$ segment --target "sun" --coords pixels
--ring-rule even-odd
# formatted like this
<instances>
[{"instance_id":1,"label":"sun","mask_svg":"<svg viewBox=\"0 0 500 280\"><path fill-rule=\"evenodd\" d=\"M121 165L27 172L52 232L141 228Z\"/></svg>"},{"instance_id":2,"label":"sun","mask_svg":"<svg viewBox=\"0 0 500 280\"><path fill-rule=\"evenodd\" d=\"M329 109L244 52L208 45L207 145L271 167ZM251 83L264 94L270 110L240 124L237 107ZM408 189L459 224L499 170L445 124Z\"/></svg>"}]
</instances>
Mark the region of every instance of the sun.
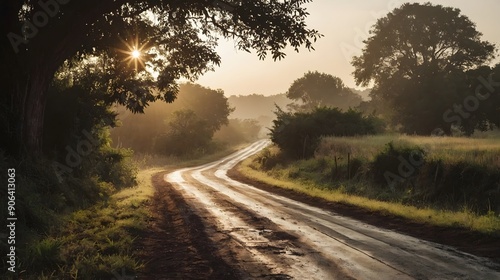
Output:
<instances>
[{"instance_id":1,"label":"sun","mask_svg":"<svg viewBox=\"0 0 500 280\"><path fill-rule=\"evenodd\" d=\"M125 49L119 49L117 50L125 55L126 55L122 61L126 61L129 65L133 63L137 72L139 64L143 70L144 66L145 68L145 49L148 43L148 41L141 45L140 46L138 36L136 36L136 38L129 41L126 41L120 38L120 40L124 43L125 47Z\"/></svg>"},{"instance_id":2,"label":"sun","mask_svg":"<svg viewBox=\"0 0 500 280\"><path fill-rule=\"evenodd\" d=\"M132 58L137 59L141 56L141 52L138 50L134 49L131 53Z\"/></svg>"}]
</instances>

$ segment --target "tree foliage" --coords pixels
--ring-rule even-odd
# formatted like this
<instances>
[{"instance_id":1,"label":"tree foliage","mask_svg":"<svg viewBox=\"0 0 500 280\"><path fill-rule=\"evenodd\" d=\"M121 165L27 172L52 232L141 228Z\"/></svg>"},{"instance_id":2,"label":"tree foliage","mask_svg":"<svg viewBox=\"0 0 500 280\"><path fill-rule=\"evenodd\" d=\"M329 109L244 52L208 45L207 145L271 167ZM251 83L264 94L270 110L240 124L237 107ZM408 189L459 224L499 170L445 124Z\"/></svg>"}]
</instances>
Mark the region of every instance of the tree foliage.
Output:
<instances>
[{"instance_id":1,"label":"tree foliage","mask_svg":"<svg viewBox=\"0 0 500 280\"><path fill-rule=\"evenodd\" d=\"M357 84L365 86L374 84L372 95L389 104L393 108L392 121L403 125L403 132L423 134L429 134L437 127L442 127L449 133L451 125L442 118L447 108L460 100L467 85L463 83L467 78L467 72L476 68L491 60L494 56L495 45L481 39L482 34L476 30L475 25L469 18L461 14L459 9L444 7L440 5L407 3L389 13L386 17L379 19L372 29L372 36L366 40L362 55L354 58L352 63L355 68L354 74Z\"/></svg>"},{"instance_id":2,"label":"tree foliage","mask_svg":"<svg viewBox=\"0 0 500 280\"><path fill-rule=\"evenodd\" d=\"M337 108L320 107L311 112L286 112L277 107L276 113L277 117L270 132L271 140L276 144L287 154L295 158L307 158L313 156L316 149L322 136L349 136L373 134L377 133L377 120L372 117L365 117L361 113L351 109L346 112L343 112Z\"/></svg>"},{"instance_id":3,"label":"tree foliage","mask_svg":"<svg viewBox=\"0 0 500 280\"><path fill-rule=\"evenodd\" d=\"M494 67L484 66L479 68L467 71L462 80L457 82L457 84L462 84L463 91L461 93L459 102L450 107L443 115L445 120L466 135L471 135L476 130L485 131L500 127L500 63Z\"/></svg>"},{"instance_id":4,"label":"tree foliage","mask_svg":"<svg viewBox=\"0 0 500 280\"><path fill-rule=\"evenodd\" d=\"M98 64L90 62L80 64L78 68L71 72L67 71L60 71L55 77L53 82L49 88L48 93L46 111L44 118L44 123L43 146L45 154L54 153L65 153L65 149L66 145L76 143L82 135L82 131L97 131L116 126L115 118L117 114L111 110L113 100L108 99L107 87L105 82L108 78Z\"/></svg>"},{"instance_id":5,"label":"tree foliage","mask_svg":"<svg viewBox=\"0 0 500 280\"><path fill-rule=\"evenodd\" d=\"M157 151L163 153L167 153L166 146L162 141L167 141L166 135L173 135L170 130L173 129L179 129L183 128L174 124L182 118L190 118L191 124L195 123L194 119L203 120L204 126L199 132L201 137L209 136L210 141L213 133L228 123L228 116L233 110L229 105L228 100L224 95L223 91L219 90L215 90L191 83L185 83L180 85L177 100L170 104L158 101L153 103L146 109L144 114L131 114L123 110L119 117L121 126L113 129L111 133L114 141L118 145L134 149L136 151L149 153ZM196 149L196 145L192 144L190 149ZM172 118L176 119L173 124L170 122ZM208 135L205 130L209 131Z\"/></svg>"},{"instance_id":6,"label":"tree foliage","mask_svg":"<svg viewBox=\"0 0 500 280\"><path fill-rule=\"evenodd\" d=\"M337 107L344 110L355 107L360 104L362 100L360 96L344 85L341 79L328 74L322 73L316 71L304 73L304 76L295 80L287 91L286 96L291 99L301 101L303 105L297 107L299 110L310 111L319 106L324 106Z\"/></svg>"},{"instance_id":7,"label":"tree foliage","mask_svg":"<svg viewBox=\"0 0 500 280\"><path fill-rule=\"evenodd\" d=\"M90 88L88 82L99 80L99 72L77 76L74 80L78 83L69 83L66 77L57 77L48 91L47 110L44 121L47 128L44 132L44 157L30 158L25 157L21 158L5 157L1 151L0 164L4 169L15 166L19 176L18 180L23 181L23 188L19 188L17 204L19 212L19 232L46 232L53 226L57 226L56 215L87 207L96 202L105 199L119 189L134 186L136 182L136 170L130 159L132 150L112 148L108 128L114 124L115 113L99 98L99 90ZM27 271L35 269L29 263L23 266ZM29 239L35 236L22 234ZM0 192L0 198L8 197Z\"/></svg>"},{"instance_id":8,"label":"tree foliage","mask_svg":"<svg viewBox=\"0 0 500 280\"><path fill-rule=\"evenodd\" d=\"M167 120L167 130L156 138L156 150L164 154L171 155L181 155L192 154L196 152L203 152L203 150L207 148L212 138L214 131L208 122L197 115L193 110L183 110L175 111L170 119Z\"/></svg>"},{"instance_id":9,"label":"tree foliage","mask_svg":"<svg viewBox=\"0 0 500 280\"><path fill-rule=\"evenodd\" d=\"M97 183L102 182L111 184L112 188L127 187L135 184L132 167L127 161L132 154L130 150L112 148L109 129L116 125L115 119L116 115L111 108L111 102L106 102L103 98L107 93L101 82L103 78L99 68L95 68L91 65L87 65L72 73L70 77L64 73L58 74L48 91L47 110L44 120L44 124L47 129L44 130L44 152L53 163L53 167L58 179L62 181L66 178L70 181L76 178L83 180L94 177ZM98 189L89 190L89 195L98 195Z\"/></svg>"},{"instance_id":10,"label":"tree foliage","mask_svg":"<svg viewBox=\"0 0 500 280\"><path fill-rule=\"evenodd\" d=\"M280 1L276 0L242 1L223 0L209 1L196 0L180 1L153 0L130 1L126 0L108 1L55 1L18 1L9 0L1 2L2 20L1 30L2 40L0 55L2 60L2 92L1 103L5 104L2 127L6 134L1 143L3 148L15 153L22 146L37 153L42 145L43 120L48 88L56 72L67 60L70 68L85 60L100 59L106 76L112 78L105 82L108 89L108 99L118 102L134 112L141 112L151 102L156 100L173 101L178 91L177 80L182 77L194 79L221 62L215 50L219 37L232 38L239 49L247 51L255 50L259 58L264 59L269 53L274 60L285 57L284 48L290 46L297 51L301 45L311 50L313 41L320 36L317 31L306 28L305 21L308 14L303 6L309 0ZM131 51L138 48L142 53L138 59L131 59ZM159 74L156 78L149 69Z\"/></svg>"}]
</instances>

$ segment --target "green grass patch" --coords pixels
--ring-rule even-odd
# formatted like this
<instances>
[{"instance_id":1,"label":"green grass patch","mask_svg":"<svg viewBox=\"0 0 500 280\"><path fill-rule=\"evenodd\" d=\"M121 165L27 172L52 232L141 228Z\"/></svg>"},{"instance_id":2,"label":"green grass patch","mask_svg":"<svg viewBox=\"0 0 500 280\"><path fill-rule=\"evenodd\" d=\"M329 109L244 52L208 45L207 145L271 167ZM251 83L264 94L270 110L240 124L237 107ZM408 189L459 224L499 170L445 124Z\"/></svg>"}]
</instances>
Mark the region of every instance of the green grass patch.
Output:
<instances>
[{"instance_id":1,"label":"green grass patch","mask_svg":"<svg viewBox=\"0 0 500 280\"><path fill-rule=\"evenodd\" d=\"M119 191L111 196L106 200L86 209L77 211L65 217L61 227L58 232L32 243L29 247L28 262L27 266L34 271L27 271L27 279L38 279L39 275L43 275L40 279L111 279L117 275L127 274L132 275L143 267L142 263L134 257L132 249L134 240L147 225L147 221L150 217L147 207L147 203L154 193L150 181L151 175L159 171L153 168L139 171L137 186Z\"/></svg>"},{"instance_id":2,"label":"green grass patch","mask_svg":"<svg viewBox=\"0 0 500 280\"><path fill-rule=\"evenodd\" d=\"M165 157L144 157L137 164L142 166L137 175L137 186L120 190L94 205L61 217L60 226L46 234L44 238L37 238L27 245L27 257L19 267L30 267L23 274L23 279L111 279L136 275L145 265L133 252L134 243L146 227L151 216L147 207L155 192L151 182L151 177L158 172L202 164L221 158L244 146L240 145L228 147L215 153L197 159Z\"/></svg>"}]
</instances>

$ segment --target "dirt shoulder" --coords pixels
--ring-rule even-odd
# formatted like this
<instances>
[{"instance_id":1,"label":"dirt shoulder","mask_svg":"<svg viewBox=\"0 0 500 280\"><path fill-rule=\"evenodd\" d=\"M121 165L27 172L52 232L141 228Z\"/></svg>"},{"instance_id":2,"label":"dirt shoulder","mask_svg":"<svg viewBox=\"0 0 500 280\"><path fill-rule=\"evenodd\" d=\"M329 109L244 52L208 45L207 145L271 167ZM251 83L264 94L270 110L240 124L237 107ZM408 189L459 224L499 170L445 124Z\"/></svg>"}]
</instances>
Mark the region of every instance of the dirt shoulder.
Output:
<instances>
[{"instance_id":1,"label":"dirt shoulder","mask_svg":"<svg viewBox=\"0 0 500 280\"><path fill-rule=\"evenodd\" d=\"M140 258L146 262L145 268L142 273L138 275L139 279L240 279L239 272L227 262L227 255L224 259L219 253L218 247L207 234L202 219L191 210L182 196L169 183L164 181L163 178L167 171L154 174L151 180L156 192L149 206L152 216L147 229L141 236L137 246Z\"/></svg>"},{"instance_id":2,"label":"dirt shoulder","mask_svg":"<svg viewBox=\"0 0 500 280\"><path fill-rule=\"evenodd\" d=\"M238 171L238 166L228 171L228 176L235 180L251 185L263 190L270 192L320 208L332 211L347 217L353 218L375 226L392 230L412 236L421 239L455 247L462 251L478 256L490 258L493 261L500 264L500 238L485 234L468 230L463 228L440 227L416 222L396 216L368 210L345 204L331 202L320 198L312 197L306 195L289 189L285 189L248 178Z\"/></svg>"}]
</instances>

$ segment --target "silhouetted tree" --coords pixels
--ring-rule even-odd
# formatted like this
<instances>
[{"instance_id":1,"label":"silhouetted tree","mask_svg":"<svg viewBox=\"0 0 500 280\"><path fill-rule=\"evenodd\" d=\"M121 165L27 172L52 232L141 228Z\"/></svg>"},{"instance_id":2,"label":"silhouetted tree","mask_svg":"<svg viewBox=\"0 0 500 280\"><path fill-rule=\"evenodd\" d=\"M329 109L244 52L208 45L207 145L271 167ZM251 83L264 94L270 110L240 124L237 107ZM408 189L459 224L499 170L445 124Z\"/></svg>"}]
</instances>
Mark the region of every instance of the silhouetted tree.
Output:
<instances>
[{"instance_id":1,"label":"silhouetted tree","mask_svg":"<svg viewBox=\"0 0 500 280\"><path fill-rule=\"evenodd\" d=\"M283 48L290 46L297 50L301 46L311 49L311 43L320 35L314 30L308 29L305 24L307 13L302 5L310 1L298 0L287 1L269 0L243 1L231 0L217 0L213 1L197 0L178 1L174 0L141 0L137 1L123 0L108 1L96 0L79 1L55 0L43 1L31 0L21 1L8 0L0 2L0 10L2 14L0 56L2 63L1 91L2 117L1 128L3 135L0 146L11 153L18 153L22 150L36 154L42 147L43 122L48 88L56 72L65 61L71 61L70 66L86 59L98 59L102 60L109 90L108 99L116 101L135 112L142 112L146 105L155 100L174 101L178 88L175 81L182 77L193 79L221 62L215 50L219 36L234 39L240 49L248 51L254 49L262 60L270 52L274 60L284 58ZM156 80L147 69L152 69L160 74ZM141 51L140 57L133 58L132 54L135 49Z\"/></svg>"},{"instance_id":2,"label":"silhouetted tree","mask_svg":"<svg viewBox=\"0 0 500 280\"><path fill-rule=\"evenodd\" d=\"M344 110L358 106L362 100L360 96L344 85L341 79L328 74L322 73L316 71L304 73L304 76L294 81L286 93L287 97L293 100L300 100L303 105L292 105L291 107L299 110L310 111L319 106L324 106L337 107Z\"/></svg>"},{"instance_id":3,"label":"silhouetted tree","mask_svg":"<svg viewBox=\"0 0 500 280\"><path fill-rule=\"evenodd\" d=\"M492 68L486 66L468 71L462 83L466 84L466 89L463 93L460 100L446 111L444 115L447 121L462 131L465 135L469 135L473 134L475 130L485 131L500 127L500 64Z\"/></svg>"},{"instance_id":4,"label":"silhouetted tree","mask_svg":"<svg viewBox=\"0 0 500 280\"><path fill-rule=\"evenodd\" d=\"M493 58L495 49L494 45L481 39L482 34L476 30L475 25L469 18L461 14L459 9L444 7L440 5L407 3L389 13L386 17L379 19L372 29L372 36L365 41L366 45L361 56L355 57L352 63L355 68L354 74L357 84L366 86L373 82L374 86L372 94L390 105L393 111L391 115L393 123L403 125L403 131L408 133L429 134L437 127L442 127L448 134L452 125L443 118L443 113L456 102L461 102L468 85L464 83L466 79L466 71L478 67Z\"/></svg>"}]
</instances>

